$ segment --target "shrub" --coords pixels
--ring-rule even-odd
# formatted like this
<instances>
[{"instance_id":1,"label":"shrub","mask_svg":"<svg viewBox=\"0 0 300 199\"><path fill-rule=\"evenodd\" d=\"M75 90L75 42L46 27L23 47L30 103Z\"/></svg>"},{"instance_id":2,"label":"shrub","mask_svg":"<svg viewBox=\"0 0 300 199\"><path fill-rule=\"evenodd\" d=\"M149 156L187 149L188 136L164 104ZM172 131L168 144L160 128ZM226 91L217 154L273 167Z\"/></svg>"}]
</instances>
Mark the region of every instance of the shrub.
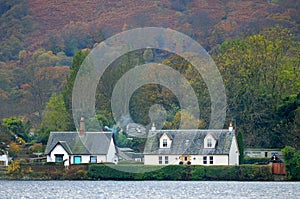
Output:
<instances>
[{"instance_id":1,"label":"shrub","mask_svg":"<svg viewBox=\"0 0 300 199\"><path fill-rule=\"evenodd\" d=\"M294 180L300 180L300 152L296 150L296 149L289 146L286 146L282 151L284 155L285 165L287 173L289 179Z\"/></svg>"},{"instance_id":2,"label":"shrub","mask_svg":"<svg viewBox=\"0 0 300 199\"><path fill-rule=\"evenodd\" d=\"M206 167L205 168L205 179L208 180L238 180L238 174L235 166L208 166Z\"/></svg>"},{"instance_id":3,"label":"shrub","mask_svg":"<svg viewBox=\"0 0 300 199\"><path fill-rule=\"evenodd\" d=\"M171 165L164 167L159 166L139 165L115 165L111 166L103 165L90 165L89 170L87 175L92 179L111 180L249 180L272 180L272 172L270 166L254 165L230 166L201 166L193 165L195 166L185 165ZM122 170L130 171L128 172L120 171ZM148 170L150 172L143 172Z\"/></svg>"},{"instance_id":4,"label":"shrub","mask_svg":"<svg viewBox=\"0 0 300 199\"><path fill-rule=\"evenodd\" d=\"M193 167L192 176L192 180L203 180L205 176L205 167L203 166L195 166Z\"/></svg>"},{"instance_id":5,"label":"shrub","mask_svg":"<svg viewBox=\"0 0 300 199\"><path fill-rule=\"evenodd\" d=\"M243 164L268 164L270 159L268 158L259 158L249 157L245 157L243 161Z\"/></svg>"}]
</instances>

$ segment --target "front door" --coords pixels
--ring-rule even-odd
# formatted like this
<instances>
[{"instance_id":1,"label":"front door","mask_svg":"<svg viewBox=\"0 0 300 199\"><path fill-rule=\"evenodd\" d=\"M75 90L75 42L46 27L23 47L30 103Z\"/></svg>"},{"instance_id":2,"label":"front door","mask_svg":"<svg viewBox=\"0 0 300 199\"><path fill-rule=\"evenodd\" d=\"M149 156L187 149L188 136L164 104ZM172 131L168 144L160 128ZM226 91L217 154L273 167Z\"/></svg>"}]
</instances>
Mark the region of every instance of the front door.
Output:
<instances>
[{"instance_id":1,"label":"front door","mask_svg":"<svg viewBox=\"0 0 300 199\"><path fill-rule=\"evenodd\" d=\"M81 164L81 156L74 156L74 164Z\"/></svg>"}]
</instances>

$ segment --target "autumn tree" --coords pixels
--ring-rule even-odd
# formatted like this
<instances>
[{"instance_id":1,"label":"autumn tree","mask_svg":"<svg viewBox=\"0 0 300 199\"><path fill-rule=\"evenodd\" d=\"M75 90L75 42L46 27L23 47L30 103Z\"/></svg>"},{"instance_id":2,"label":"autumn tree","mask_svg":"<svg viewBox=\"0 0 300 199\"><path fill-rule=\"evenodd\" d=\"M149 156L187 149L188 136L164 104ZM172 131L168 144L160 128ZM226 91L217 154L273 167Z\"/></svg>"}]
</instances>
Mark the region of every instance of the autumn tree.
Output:
<instances>
[{"instance_id":1,"label":"autumn tree","mask_svg":"<svg viewBox=\"0 0 300 199\"><path fill-rule=\"evenodd\" d=\"M273 147L279 147L278 145L269 143L273 136L272 128L277 108L282 99L292 94L297 94L299 91L300 76L299 59L299 44L289 30L278 26L273 28L267 29L258 34L247 37L247 38L224 42L219 48L215 56L215 60L223 77L224 82L227 90L228 116L236 119L237 123L244 132L246 146Z\"/></svg>"}]
</instances>

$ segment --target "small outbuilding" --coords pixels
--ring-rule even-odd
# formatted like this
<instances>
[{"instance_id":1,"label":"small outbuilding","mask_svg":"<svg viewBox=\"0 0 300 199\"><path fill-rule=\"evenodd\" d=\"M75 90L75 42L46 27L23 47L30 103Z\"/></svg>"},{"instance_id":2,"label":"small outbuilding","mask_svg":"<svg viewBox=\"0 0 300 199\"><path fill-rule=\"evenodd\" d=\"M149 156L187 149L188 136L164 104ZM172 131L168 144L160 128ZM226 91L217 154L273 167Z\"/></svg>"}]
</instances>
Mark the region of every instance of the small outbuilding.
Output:
<instances>
[{"instance_id":1,"label":"small outbuilding","mask_svg":"<svg viewBox=\"0 0 300 199\"><path fill-rule=\"evenodd\" d=\"M9 160L7 155L0 155L0 166L8 166L8 162Z\"/></svg>"}]
</instances>

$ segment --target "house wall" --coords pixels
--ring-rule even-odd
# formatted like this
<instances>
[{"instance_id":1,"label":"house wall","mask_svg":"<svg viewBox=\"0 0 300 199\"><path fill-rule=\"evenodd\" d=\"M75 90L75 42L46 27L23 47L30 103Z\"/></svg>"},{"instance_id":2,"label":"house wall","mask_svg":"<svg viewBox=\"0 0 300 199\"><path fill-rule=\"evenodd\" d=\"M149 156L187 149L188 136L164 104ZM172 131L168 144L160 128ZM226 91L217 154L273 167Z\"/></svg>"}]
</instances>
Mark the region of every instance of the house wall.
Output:
<instances>
[{"instance_id":1,"label":"house wall","mask_svg":"<svg viewBox=\"0 0 300 199\"><path fill-rule=\"evenodd\" d=\"M205 165L228 165L228 155L194 155L196 156L192 156L191 160L192 158L191 164L198 165L204 165L203 162L203 157L206 156L207 156L207 164ZM213 156L213 164L210 164L210 160L209 157L212 156Z\"/></svg>"},{"instance_id":2,"label":"house wall","mask_svg":"<svg viewBox=\"0 0 300 199\"><path fill-rule=\"evenodd\" d=\"M106 156L104 155L70 155L70 164L74 164L74 156L81 156L81 160L82 162L80 163L90 163L90 157L93 156L97 156L97 163L100 163L108 161L106 160Z\"/></svg>"},{"instance_id":3,"label":"house wall","mask_svg":"<svg viewBox=\"0 0 300 199\"><path fill-rule=\"evenodd\" d=\"M70 164L69 161L69 156L68 154L63 147L59 144L58 145L57 144L51 152L50 155L47 155L47 162L55 162L55 154L63 154L64 165L67 166Z\"/></svg>"},{"instance_id":4,"label":"house wall","mask_svg":"<svg viewBox=\"0 0 300 199\"><path fill-rule=\"evenodd\" d=\"M70 164L74 164L74 157L77 156L81 156L81 163L89 163L90 161L90 155L70 155Z\"/></svg>"},{"instance_id":5,"label":"house wall","mask_svg":"<svg viewBox=\"0 0 300 199\"><path fill-rule=\"evenodd\" d=\"M107 158L106 162L110 162L117 163L118 159L116 155L116 149L112 138L110 144L107 154Z\"/></svg>"},{"instance_id":6,"label":"house wall","mask_svg":"<svg viewBox=\"0 0 300 199\"><path fill-rule=\"evenodd\" d=\"M47 155L47 162L55 162L55 154L63 154L64 165L67 166L71 164L74 164L74 157L77 156L81 156L81 163L90 163L90 157L93 156L97 156L97 163L108 162L114 162L115 154L115 148L113 142L110 144L109 151L109 152L107 156L105 155L69 155L64 149L61 145L57 145L51 152L50 155ZM108 160L110 159L111 161Z\"/></svg>"},{"instance_id":7,"label":"house wall","mask_svg":"<svg viewBox=\"0 0 300 199\"><path fill-rule=\"evenodd\" d=\"M188 155L190 156L189 159L192 165L204 165L203 162L203 157L206 156L207 156L207 164L205 165L211 165L209 159L209 156L213 156L213 163L212 165L228 165L228 155ZM147 165L159 165L159 156L162 156L162 164L165 164L165 155L145 155L144 158L144 164ZM168 164L177 165L179 164L181 155L167 155L168 156L169 162Z\"/></svg>"},{"instance_id":8,"label":"house wall","mask_svg":"<svg viewBox=\"0 0 300 199\"><path fill-rule=\"evenodd\" d=\"M237 144L236 138L237 137L233 136L229 153L229 165L239 165L239 152Z\"/></svg>"}]
</instances>

